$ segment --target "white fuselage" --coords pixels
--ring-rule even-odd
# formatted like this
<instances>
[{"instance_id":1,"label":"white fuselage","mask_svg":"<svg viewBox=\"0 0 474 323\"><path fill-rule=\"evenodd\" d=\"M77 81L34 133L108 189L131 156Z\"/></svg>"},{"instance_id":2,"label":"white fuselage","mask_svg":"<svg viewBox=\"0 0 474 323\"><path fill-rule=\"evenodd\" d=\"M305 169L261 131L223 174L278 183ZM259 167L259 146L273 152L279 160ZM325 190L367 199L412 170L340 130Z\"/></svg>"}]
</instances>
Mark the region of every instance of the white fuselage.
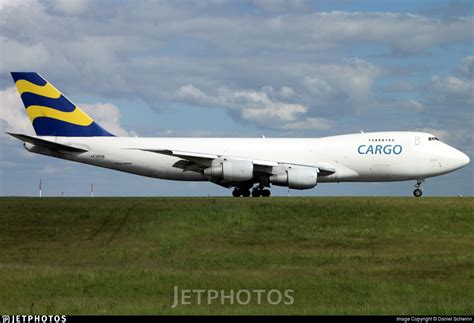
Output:
<instances>
[{"instance_id":1,"label":"white fuselage","mask_svg":"<svg viewBox=\"0 0 474 323\"><path fill-rule=\"evenodd\" d=\"M143 150L153 150L166 149L217 155L222 156L274 161L278 162L305 165L317 165L322 163L330 165L335 169L335 174L319 177L317 182L357 182L396 181L428 178L454 171L469 163L469 158L462 152L438 140L429 140L435 137L431 134L416 132L378 132L343 135L319 138L148 138L126 137L39 137L55 142L84 148L88 151L80 154L61 153L26 145L27 150L38 153L135 174L162 179L190 181L206 181L210 178L198 172L188 171L173 166L181 158Z\"/></svg>"}]
</instances>

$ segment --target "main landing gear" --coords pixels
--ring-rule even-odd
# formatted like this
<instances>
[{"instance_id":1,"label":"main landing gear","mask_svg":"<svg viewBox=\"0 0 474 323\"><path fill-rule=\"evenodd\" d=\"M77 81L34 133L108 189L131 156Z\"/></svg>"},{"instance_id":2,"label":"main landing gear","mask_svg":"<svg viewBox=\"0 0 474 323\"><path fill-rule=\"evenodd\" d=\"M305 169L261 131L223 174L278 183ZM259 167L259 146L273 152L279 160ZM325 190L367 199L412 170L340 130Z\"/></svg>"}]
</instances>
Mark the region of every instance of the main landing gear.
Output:
<instances>
[{"instance_id":1,"label":"main landing gear","mask_svg":"<svg viewBox=\"0 0 474 323\"><path fill-rule=\"evenodd\" d=\"M421 197L423 193L421 187L422 182L424 182L424 180L423 179L419 179L418 181L417 179L417 182L415 186L415 190L413 191L413 195L418 198L419 197Z\"/></svg>"},{"instance_id":2,"label":"main landing gear","mask_svg":"<svg viewBox=\"0 0 474 323\"><path fill-rule=\"evenodd\" d=\"M261 185L257 185L259 186L254 187L250 193L250 187L237 187L233 190L232 195L235 197L248 197L252 194L252 197L269 197L271 194L270 190Z\"/></svg>"},{"instance_id":3,"label":"main landing gear","mask_svg":"<svg viewBox=\"0 0 474 323\"><path fill-rule=\"evenodd\" d=\"M269 197L271 194L270 190L263 188L265 187L256 186L252 191L252 196L255 197L261 197L259 196L265 197Z\"/></svg>"},{"instance_id":4,"label":"main landing gear","mask_svg":"<svg viewBox=\"0 0 474 323\"><path fill-rule=\"evenodd\" d=\"M238 187L234 189L232 193L233 197L249 197L250 195L250 190L245 188L240 188Z\"/></svg>"}]
</instances>

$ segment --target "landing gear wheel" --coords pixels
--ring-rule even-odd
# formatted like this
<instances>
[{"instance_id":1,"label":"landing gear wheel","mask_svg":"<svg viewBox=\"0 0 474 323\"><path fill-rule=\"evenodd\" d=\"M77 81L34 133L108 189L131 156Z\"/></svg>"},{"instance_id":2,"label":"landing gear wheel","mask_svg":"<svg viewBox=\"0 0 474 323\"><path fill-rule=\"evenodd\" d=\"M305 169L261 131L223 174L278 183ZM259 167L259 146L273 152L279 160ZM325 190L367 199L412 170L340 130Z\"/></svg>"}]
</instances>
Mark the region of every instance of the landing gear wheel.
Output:
<instances>
[{"instance_id":1,"label":"landing gear wheel","mask_svg":"<svg viewBox=\"0 0 474 323\"><path fill-rule=\"evenodd\" d=\"M259 189L255 189L253 190L252 191L252 197L259 197L263 195L261 190Z\"/></svg>"},{"instance_id":2,"label":"landing gear wheel","mask_svg":"<svg viewBox=\"0 0 474 323\"><path fill-rule=\"evenodd\" d=\"M422 195L422 190L418 188L417 188L413 191L413 195L416 197L421 197Z\"/></svg>"},{"instance_id":3,"label":"landing gear wheel","mask_svg":"<svg viewBox=\"0 0 474 323\"><path fill-rule=\"evenodd\" d=\"M413 191L413 195L418 198L419 197L421 197L423 193L422 194L421 185L424 181L424 179L417 179L417 183L415 185L415 190Z\"/></svg>"},{"instance_id":4,"label":"landing gear wheel","mask_svg":"<svg viewBox=\"0 0 474 323\"><path fill-rule=\"evenodd\" d=\"M245 187L235 187L233 191L232 192L233 197L249 197L250 195L251 194L249 189Z\"/></svg>"},{"instance_id":5,"label":"landing gear wheel","mask_svg":"<svg viewBox=\"0 0 474 323\"><path fill-rule=\"evenodd\" d=\"M269 197L271 195L271 191L267 189L265 189L261 191L261 195L264 197Z\"/></svg>"}]
</instances>

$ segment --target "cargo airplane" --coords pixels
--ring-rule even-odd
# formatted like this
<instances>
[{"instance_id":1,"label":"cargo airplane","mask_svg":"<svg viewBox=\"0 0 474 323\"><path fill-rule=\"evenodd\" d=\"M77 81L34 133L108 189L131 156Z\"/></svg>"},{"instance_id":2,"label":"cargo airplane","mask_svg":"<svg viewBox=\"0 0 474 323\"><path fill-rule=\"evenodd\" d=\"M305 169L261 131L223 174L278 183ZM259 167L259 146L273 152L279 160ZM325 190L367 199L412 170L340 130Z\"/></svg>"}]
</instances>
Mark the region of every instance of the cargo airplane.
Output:
<instances>
[{"instance_id":1,"label":"cargo airplane","mask_svg":"<svg viewBox=\"0 0 474 323\"><path fill-rule=\"evenodd\" d=\"M209 181L224 187L233 189L232 195L236 197L261 196L270 196L269 188L273 185L302 190L314 188L318 183L339 182L382 182L416 180L414 196L422 196L421 184L427 178L445 174L461 168L470 162L469 157L462 152L442 142L432 134L420 132L385 132L359 133L317 138L155 138L117 137L102 127L36 72L11 72L12 76L37 136L12 133L8 134L24 142L24 147L30 152L154 178L184 181Z\"/></svg>"}]
</instances>

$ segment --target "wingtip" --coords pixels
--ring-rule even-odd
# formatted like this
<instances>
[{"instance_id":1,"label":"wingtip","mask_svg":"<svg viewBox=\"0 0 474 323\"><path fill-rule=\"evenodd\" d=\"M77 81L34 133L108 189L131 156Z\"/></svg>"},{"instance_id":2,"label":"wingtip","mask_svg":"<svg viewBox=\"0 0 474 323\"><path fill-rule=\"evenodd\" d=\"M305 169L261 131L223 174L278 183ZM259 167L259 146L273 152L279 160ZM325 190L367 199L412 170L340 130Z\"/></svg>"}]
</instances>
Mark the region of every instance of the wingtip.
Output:
<instances>
[{"instance_id":1,"label":"wingtip","mask_svg":"<svg viewBox=\"0 0 474 323\"><path fill-rule=\"evenodd\" d=\"M6 132L5 133L17 139L22 140L21 137L24 136L24 135L16 133Z\"/></svg>"}]
</instances>

